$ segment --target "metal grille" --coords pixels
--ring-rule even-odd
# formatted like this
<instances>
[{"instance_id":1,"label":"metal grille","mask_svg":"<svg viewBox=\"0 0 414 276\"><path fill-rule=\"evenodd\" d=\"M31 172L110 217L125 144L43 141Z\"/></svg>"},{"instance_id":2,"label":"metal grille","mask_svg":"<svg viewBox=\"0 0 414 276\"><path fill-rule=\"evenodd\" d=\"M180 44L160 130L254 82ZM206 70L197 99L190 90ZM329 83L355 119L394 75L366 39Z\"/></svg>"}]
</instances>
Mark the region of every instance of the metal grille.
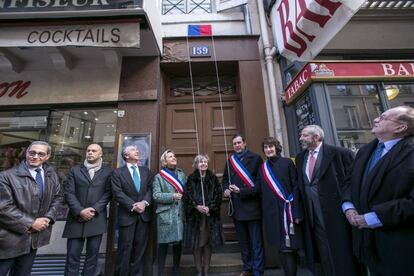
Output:
<instances>
[{"instance_id":1,"label":"metal grille","mask_svg":"<svg viewBox=\"0 0 414 276\"><path fill-rule=\"evenodd\" d=\"M166 15L187 14L201 14L212 13L212 0L162 0L162 15Z\"/></svg>"},{"instance_id":2,"label":"metal grille","mask_svg":"<svg viewBox=\"0 0 414 276\"><path fill-rule=\"evenodd\" d=\"M414 1L410 0L406 1L408 0L402 1L403 0L398 1L394 0L368 0L363 4L362 8L365 9L371 9L369 10L376 9L409 9L414 10Z\"/></svg>"}]
</instances>

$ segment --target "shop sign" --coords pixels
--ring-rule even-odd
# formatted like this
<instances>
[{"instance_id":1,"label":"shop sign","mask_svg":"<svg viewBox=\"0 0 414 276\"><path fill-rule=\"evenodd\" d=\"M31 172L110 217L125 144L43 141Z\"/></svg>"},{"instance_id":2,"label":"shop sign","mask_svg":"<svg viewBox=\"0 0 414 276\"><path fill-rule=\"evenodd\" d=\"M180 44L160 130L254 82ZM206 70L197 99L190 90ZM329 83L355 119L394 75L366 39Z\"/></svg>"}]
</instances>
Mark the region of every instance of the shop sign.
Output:
<instances>
[{"instance_id":1,"label":"shop sign","mask_svg":"<svg viewBox=\"0 0 414 276\"><path fill-rule=\"evenodd\" d=\"M49 46L53 47L70 45L75 46L110 47L134 47L139 48L140 44L140 29L138 21L133 23L96 24L88 25L73 25L39 26L5 27L0 27L0 47L40 47Z\"/></svg>"},{"instance_id":2,"label":"shop sign","mask_svg":"<svg viewBox=\"0 0 414 276\"><path fill-rule=\"evenodd\" d=\"M277 0L271 11L272 30L279 53L292 61L308 61L313 59L342 28L346 24L366 0Z\"/></svg>"},{"instance_id":3,"label":"shop sign","mask_svg":"<svg viewBox=\"0 0 414 276\"><path fill-rule=\"evenodd\" d=\"M21 12L32 12L55 11L65 11L88 10L115 9L138 8L142 8L142 0L72 0L0 0L0 13Z\"/></svg>"},{"instance_id":4,"label":"shop sign","mask_svg":"<svg viewBox=\"0 0 414 276\"><path fill-rule=\"evenodd\" d=\"M32 82L28 81L18 80L19 81L9 82L0 82L0 98L9 96L8 97L10 98L15 97L13 98L19 99L25 96L29 93L27 89L28 89Z\"/></svg>"},{"instance_id":5,"label":"shop sign","mask_svg":"<svg viewBox=\"0 0 414 276\"><path fill-rule=\"evenodd\" d=\"M386 80L414 80L414 61L398 62L394 61L362 62L339 62L325 61L323 62L313 62L306 65L289 84L285 91L285 99L287 103L290 103L305 90L312 81L324 81L328 82L337 81Z\"/></svg>"}]
</instances>

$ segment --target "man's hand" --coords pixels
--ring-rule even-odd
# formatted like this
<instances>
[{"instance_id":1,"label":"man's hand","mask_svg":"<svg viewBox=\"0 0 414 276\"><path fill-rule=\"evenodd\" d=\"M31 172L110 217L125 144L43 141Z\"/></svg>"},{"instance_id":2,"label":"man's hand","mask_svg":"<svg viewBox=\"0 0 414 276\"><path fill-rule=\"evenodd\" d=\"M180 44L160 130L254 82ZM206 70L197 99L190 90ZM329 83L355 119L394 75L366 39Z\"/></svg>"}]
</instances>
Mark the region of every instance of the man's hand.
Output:
<instances>
[{"instance_id":1,"label":"man's hand","mask_svg":"<svg viewBox=\"0 0 414 276\"><path fill-rule=\"evenodd\" d=\"M141 214L142 213L145 211L146 206L145 201L142 201L134 203L132 207L132 211L134 211Z\"/></svg>"},{"instance_id":2,"label":"man's hand","mask_svg":"<svg viewBox=\"0 0 414 276\"><path fill-rule=\"evenodd\" d=\"M368 228L368 224L367 223L364 216L362 215L356 215L355 218L356 223L359 229L366 228Z\"/></svg>"},{"instance_id":3,"label":"man's hand","mask_svg":"<svg viewBox=\"0 0 414 276\"><path fill-rule=\"evenodd\" d=\"M230 191L236 193L240 193L240 190L236 185L232 184L230 185L229 186Z\"/></svg>"},{"instance_id":4,"label":"man's hand","mask_svg":"<svg viewBox=\"0 0 414 276\"><path fill-rule=\"evenodd\" d=\"M209 212L209 208L206 206L201 205L197 205L196 208L200 213L205 214L207 215Z\"/></svg>"},{"instance_id":5,"label":"man's hand","mask_svg":"<svg viewBox=\"0 0 414 276\"><path fill-rule=\"evenodd\" d=\"M358 226L357 221L355 219L358 214L358 213L355 208L351 208L347 210L346 209L345 214L347 219L350 224L354 226Z\"/></svg>"},{"instance_id":6,"label":"man's hand","mask_svg":"<svg viewBox=\"0 0 414 276\"><path fill-rule=\"evenodd\" d=\"M50 220L50 219L44 217L40 217L40 218L35 219L34 223L31 226L31 230L33 230L39 232L43 231L44 230L49 226Z\"/></svg>"},{"instance_id":7,"label":"man's hand","mask_svg":"<svg viewBox=\"0 0 414 276\"><path fill-rule=\"evenodd\" d=\"M231 193L232 192L228 189L227 188L224 192L224 196L228 198L229 196L230 198Z\"/></svg>"},{"instance_id":8,"label":"man's hand","mask_svg":"<svg viewBox=\"0 0 414 276\"><path fill-rule=\"evenodd\" d=\"M183 195L180 193L174 193L173 195L173 199L178 202L179 201L181 200Z\"/></svg>"},{"instance_id":9,"label":"man's hand","mask_svg":"<svg viewBox=\"0 0 414 276\"><path fill-rule=\"evenodd\" d=\"M95 208L94 210L92 207L90 207L83 209L80 213L80 217L82 221L88 221L92 219L96 214Z\"/></svg>"},{"instance_id":10,"label":"man's hand","mask_svg":"<svg viewBox=\"0 0 414 276\"><path fill-rule=\"evenodd\" d=\"M299 223L303 220L299 218L297 218L294 220L295 224L301 224Z\"/></svg>"}]
</instances>

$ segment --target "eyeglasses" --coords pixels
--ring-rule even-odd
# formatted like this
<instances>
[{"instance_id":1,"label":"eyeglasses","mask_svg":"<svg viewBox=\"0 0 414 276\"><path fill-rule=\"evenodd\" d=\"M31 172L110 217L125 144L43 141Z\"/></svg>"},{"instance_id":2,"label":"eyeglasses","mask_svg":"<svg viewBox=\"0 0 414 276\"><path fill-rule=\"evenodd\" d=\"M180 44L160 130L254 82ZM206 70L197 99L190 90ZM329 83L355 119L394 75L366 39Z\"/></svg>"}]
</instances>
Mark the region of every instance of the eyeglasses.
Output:
<instances>
[{"instance_id":1,"label":"eyeglasses","mask_svg":"<svg viewBox=\"0 0 414 276\"><path fill-rule=\"evenodd\" d=\"M47 153L43 152L29 151L28 150L28 155L31 157L35 157L36 155L40 158L43 158L47 156Z\"/></svg>"},{"instance_id":2,"label":"eyeglasses","mask_svg":"<svg viewBox=\"0 0 414 276\"><path fill-rule=\"evenodd\" d=\"M383 114L378 117L379 119L379 121L391 121L397 123L401 123L401 121L385 117Z\"/></svg>"}]
</instances>

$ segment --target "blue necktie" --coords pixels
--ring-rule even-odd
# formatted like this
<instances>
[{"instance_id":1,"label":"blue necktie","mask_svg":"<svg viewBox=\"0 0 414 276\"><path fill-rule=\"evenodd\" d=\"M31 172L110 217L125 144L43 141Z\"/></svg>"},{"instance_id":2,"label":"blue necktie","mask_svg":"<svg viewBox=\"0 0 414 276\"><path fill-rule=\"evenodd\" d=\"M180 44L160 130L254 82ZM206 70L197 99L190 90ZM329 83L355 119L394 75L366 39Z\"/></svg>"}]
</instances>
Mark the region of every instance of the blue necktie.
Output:
<instances>
[{"instance_id":1,"label":"blue necktie","mask_svg":"<svg viewBox=\"0 0 414 276\"><path fill-rule=\"evenodd\" d=\"M385 147L384 143L379 142L376 148L371 157L367 172L369 174L371 171L375 166L380 159L381 159L382 153Z\"/></svg>"},{"instance_id":2,"label":"blue necktie","mask_svg":"<svg viewBox=\"0 0 414 276\"><path fill-rule=\"evenodd\" d=\"M137 167L135 166L131 166L133 172L132 176L135 187L138 193L140 190L140 177L137 171Z\"/></svg>"},{"instance_id":3,"label":"blue necktie","mask_svg":"<svg viewBox=\"0 0 414 276\"><path fill-rule=\"evenodd\" d=\"M44 184L43 179L41 173L41 168L37 168L36 170L35 168L36 174L35 180L38 185L39 189L39 197L41 200L43 196Z\"/></svg>"}]
</instances>

